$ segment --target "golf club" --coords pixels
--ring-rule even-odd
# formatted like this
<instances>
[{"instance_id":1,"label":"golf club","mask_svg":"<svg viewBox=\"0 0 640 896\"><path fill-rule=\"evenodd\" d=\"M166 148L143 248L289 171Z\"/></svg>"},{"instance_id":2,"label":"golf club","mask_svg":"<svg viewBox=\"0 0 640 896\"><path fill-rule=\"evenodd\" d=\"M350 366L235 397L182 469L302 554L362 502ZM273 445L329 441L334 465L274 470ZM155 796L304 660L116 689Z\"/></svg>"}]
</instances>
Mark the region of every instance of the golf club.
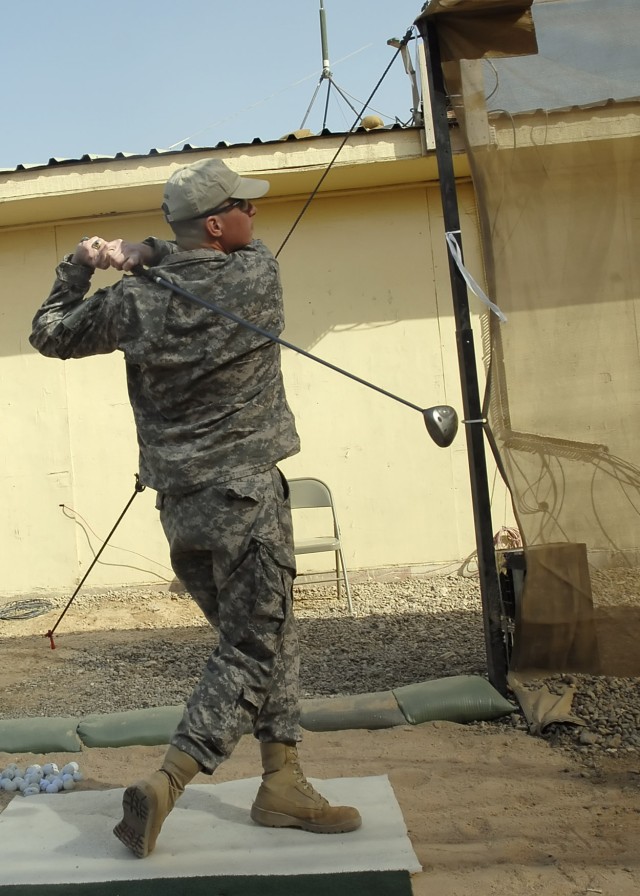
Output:
<instances>
[{"instance_id":1,"label":"golf club","mask_svg":"<svg viewBox=\"0 0 640 896\"><path fill-rule=\"evenodd\" d=\"M208 302L177 284L164 278L141 266L136 266L131 273L136 276L143 276L156 283L255 332L273 342L292 350L301 355L417 411L422 415L428 433L437 446L444 448L449 447L457 434L458 426L458 417L454 408L448 405L438 405L425 409L348 371L312 354L301 348L257 326L212 302Z\"/></svg>"}]
</instances>

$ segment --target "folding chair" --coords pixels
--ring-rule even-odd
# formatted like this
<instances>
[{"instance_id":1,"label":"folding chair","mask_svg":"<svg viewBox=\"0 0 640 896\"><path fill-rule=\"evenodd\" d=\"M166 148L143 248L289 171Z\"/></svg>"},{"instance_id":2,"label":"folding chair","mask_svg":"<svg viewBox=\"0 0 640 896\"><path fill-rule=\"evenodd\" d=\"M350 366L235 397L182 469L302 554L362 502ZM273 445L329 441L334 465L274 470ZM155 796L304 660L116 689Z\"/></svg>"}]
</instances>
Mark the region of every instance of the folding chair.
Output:
<instances>
[{"instance_id":1,"label":"folding chair","mask_svg":"<svg viewBox=\"0 0 640 896\"><path fill-rule=\"evenodd\" d=\"M349 611L353 616L353 609L350 586L343 554L340 531L331 491L325 483L315 478L298 478L288 480L290 488L290 497L292 510L329 508L332 516L332 534L322 534L314 537L301 539L295 538L295 525L294 529L294 549L295 555L330 551L335 553L336 574L314 579L313 584L335 580L338 598L341 594L341 584L345 587Z\"/></svg>"}]
</instances>

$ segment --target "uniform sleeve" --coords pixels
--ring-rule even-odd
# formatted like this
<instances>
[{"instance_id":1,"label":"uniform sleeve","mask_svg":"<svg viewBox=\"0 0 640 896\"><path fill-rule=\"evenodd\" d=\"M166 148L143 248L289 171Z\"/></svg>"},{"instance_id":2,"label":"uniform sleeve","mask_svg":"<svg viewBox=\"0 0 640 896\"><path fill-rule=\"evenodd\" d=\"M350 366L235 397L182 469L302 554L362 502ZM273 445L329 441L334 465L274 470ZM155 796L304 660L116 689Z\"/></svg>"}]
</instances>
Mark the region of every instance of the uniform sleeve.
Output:
<instances>
[{"instance_id":1,"label":"uniform sleeve","mask_svg":"<svg viewBox=\"0 0 640 896\"><path fill-rule=\"evenodd\" d=\"M92 270L84 265L72 264L66 259L56 268L56 278L51 293L35 315L29 340L32 346L45 356L63 359L84 357L92 355L109 353L117 349L122 327L123 292L122 281L107 289L103 289L84 299L90 287Z\"/></svg>"},{"instance_id":2,"label":"uniform sleeve","mask_svg":"<svg viewBox=\"0 0 640 896\"><path fill-rule=\"evenodd\" d=\"M176 253L180 251L178 245L173 241L168 241L151 236L143 240L143 243L151 248L153 252L153 258L149 266L154 267L160 265L163 259L168 255Z\"/></svg>"}]
</instances>

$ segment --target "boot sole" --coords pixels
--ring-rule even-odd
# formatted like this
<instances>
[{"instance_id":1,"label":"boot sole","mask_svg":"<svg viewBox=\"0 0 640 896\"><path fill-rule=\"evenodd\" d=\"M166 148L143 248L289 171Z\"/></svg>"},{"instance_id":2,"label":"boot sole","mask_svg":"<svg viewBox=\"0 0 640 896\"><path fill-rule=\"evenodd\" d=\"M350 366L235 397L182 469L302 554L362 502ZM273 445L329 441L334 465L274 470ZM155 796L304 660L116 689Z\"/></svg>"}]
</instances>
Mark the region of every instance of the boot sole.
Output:
<instances>
[{"instance_id":1,"label":"boot sole","mask_svg":"<svg viewBox=\"0 0 640 896\"><path fill-rule=\"evenodd\" d=\"M156 808L156 801L150 793L137 784L126 788L123 797L123 818L113 830L114 835L130 850L139 858L144 858L154 849L150 844L150 838L152 831L152 823Z\"/></svg>"},{"instance_id":2,"label":"boot sole","mask_svg":"<svg viewBox=\"0 0 640 896\"><path fill-rule=\"evenodd\" d=\"M304 830L308 832L324 834L345 833L357 830L362 824L361 818L332 825L316 823L285 814L261 809L253 805L250 814L253 821L263 826L279 828L295 828Z\"/></svg>"}]
</instances>

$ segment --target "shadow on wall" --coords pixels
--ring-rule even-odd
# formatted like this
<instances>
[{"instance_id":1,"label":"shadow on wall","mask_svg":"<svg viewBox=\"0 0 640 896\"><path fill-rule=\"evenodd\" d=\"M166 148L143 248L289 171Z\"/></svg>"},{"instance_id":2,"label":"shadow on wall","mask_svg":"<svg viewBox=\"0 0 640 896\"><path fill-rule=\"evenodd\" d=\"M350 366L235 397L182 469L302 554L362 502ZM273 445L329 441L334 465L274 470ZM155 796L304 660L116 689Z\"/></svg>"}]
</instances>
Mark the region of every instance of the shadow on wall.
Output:
<instances>
[{"instance_id":1,"label":"shadow on wall","mask_svg":"<svg viewBox=\"0 0 640 896\"><path fill-rule=\"evenodd\" d=\"M416 187L392 193L368 194L349 197L316 198L279 256L283 283L287 326L284 338L311 351L328 332L369 331L438 315L436 298L427 201L424 188ZM275 253L298 210L298 204L289 203L266 210L263 229L257 222L257 232Z\"/></svg>"}]
</instances>

